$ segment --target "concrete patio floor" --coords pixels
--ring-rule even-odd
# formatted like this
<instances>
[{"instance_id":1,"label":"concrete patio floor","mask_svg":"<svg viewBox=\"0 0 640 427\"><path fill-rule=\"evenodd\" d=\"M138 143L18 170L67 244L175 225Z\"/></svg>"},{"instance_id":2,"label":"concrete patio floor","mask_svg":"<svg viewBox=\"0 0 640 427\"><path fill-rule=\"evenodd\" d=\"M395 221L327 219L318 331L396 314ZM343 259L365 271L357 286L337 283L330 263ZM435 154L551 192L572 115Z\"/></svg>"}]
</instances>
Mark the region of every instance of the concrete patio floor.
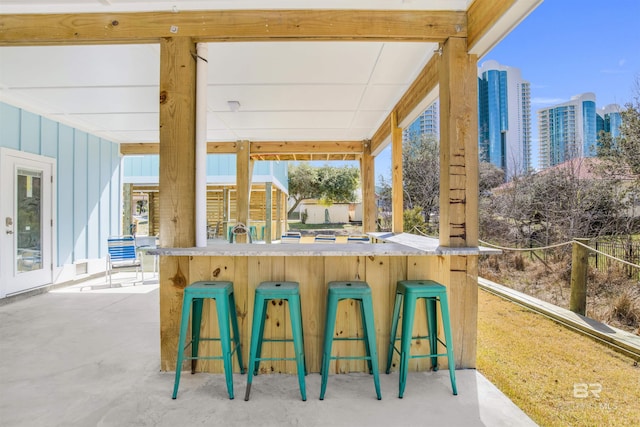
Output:
<instances>
[{"instance_id":1,"label":"concrete patio floor","mask_svg":"<svg viewBox=\"0 0 640 427\"><path fill-rule=\"evenodd\" d=\"M157 280L148 280L143 284L124 283L128 273L118 273L113 280L121 285L106 289L102 278L54 290L0 306L0 426L192 426L196 425L255 426L530 426L537 425L476 370L456 370L459 395L453 397L447 371L410 373L404 398L398 399L398 373L380 375L383 400L376 400L372 377L364 374L330 375L324 402L319 400L320 374L312 373L307 376L307 402L301 401L296 377L292 375L260 375L254 378L250 402L243 401L247 376L234 375L235 400L228 400L223 374L183 373L177 400L170 399L175 373L159 371L159 302Z\"/></svg>"}]
</instances>

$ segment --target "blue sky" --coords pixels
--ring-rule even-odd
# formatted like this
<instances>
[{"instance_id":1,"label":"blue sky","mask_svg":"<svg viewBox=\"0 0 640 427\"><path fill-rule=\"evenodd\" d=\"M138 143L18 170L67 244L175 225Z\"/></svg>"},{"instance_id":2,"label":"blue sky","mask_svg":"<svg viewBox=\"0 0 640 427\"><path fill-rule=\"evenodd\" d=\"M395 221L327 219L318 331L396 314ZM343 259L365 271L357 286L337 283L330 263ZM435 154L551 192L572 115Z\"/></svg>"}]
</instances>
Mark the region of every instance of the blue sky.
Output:
<instances>
[{"instance_id":1,"label":"blue sky","mask_svg":"<svg viewBox=\"0 0 640 427\"><path fill-rule=\"evenodd\" d=\"M610 104L623 105L633 99L635 79L640 79L640 0L544 0L527 18L484 57L479 59L478 66L487 60L495 60L503 65L520 68L523 78L531 83L531 98L533 146L532 159L537 165L538 151L537 138L538 134L536 113L538 109L567 101L573 96L588 92L595 92L597 108ZM390 176L390 153L388 149L376 157L376 179L379 175Z\"/></svg>"}]
</instances>

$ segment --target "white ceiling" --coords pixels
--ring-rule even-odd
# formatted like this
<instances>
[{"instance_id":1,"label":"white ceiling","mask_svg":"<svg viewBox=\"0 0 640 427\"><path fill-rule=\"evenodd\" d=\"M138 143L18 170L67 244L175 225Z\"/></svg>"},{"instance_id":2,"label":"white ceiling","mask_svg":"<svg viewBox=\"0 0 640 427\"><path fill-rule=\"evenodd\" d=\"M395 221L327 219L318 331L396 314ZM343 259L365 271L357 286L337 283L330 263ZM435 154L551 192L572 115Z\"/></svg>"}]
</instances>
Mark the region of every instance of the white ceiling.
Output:
<instances>
[{"instance_id":1,"label":"white ceiling","mask_svg":"<svg viewBox=\"0 0 640 427\"><path fill-rule=\"evenodd\" d=\"M274 42L208 43L207 124L208 141L265 140L361 140L370 137L411 83L436 48L433 44L416 43ZM0 99L61 122L73 125L117 142L159 142L159 47L155 45L121 45L93 46L0 47ZM227 102L232 100L238 101L241 108L232 113Z\"/></svg>"},{"instance_id":2,"label":"white ceiling","mask_svg":"<svg viewBox=\"0 0 640 427\"><path fill-rule=\"evenodd\" d=\"M363 140L371 137L438 47L433 43L327 42L235 42L208 44L207 113L207 137L208 141L331 140ZM159 45L92 45L85 46L0 47L0 100L117 142L159 142ZM165 10L265 8L310 8L466 10L472 0L232 0L187 1L97 0L0 0L0 13L61 13ZM238 112L230 111L228 100L241 103Z\"/></svg>"}]
</instances>

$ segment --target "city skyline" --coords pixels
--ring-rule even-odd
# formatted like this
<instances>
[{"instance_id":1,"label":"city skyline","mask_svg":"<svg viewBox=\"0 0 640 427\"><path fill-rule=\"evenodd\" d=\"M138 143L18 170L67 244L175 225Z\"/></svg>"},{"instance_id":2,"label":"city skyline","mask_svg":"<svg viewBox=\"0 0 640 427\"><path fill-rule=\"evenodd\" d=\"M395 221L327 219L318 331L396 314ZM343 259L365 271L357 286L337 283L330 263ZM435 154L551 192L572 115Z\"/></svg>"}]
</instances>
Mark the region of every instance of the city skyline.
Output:
<instances>
[{"instance_id":1,"label":"city skyline","mask_svg":"<svg viewBox=\"0 0 640 427\"><path fill-rule=\"evenodd\" d=\"M521 69L523 79L531 83L532 157L533 167L538 167L539 145L537 113L539 109L566 102L576 95L591 92L596 94L596 107L600 109L610 104L617 104L622 107L633 99L635 82L640 74L640 38L637 34L637 18L640 14L640 0L614 0L607 2L592 0L544 0L525 20L487 54L478 60L478 66L489 60L494 60L503 65ZM376 180L382 174L387 180L390 176L390 150L386 149L376 160Z\"/></svg>"}]
</instances>

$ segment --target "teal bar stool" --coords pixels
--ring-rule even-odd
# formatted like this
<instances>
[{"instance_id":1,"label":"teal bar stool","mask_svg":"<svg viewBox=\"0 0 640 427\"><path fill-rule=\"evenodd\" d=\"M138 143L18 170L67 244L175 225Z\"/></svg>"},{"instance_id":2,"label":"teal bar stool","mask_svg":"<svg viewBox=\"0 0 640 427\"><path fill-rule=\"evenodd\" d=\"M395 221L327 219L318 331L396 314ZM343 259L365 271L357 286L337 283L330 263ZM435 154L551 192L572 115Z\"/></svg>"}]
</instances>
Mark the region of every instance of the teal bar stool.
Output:
<instances>
[{"instance_id":1,"label":"teal bar stool","mask_svg":"<svg viewBox=\"0 0 640 427\"><path fill-rule=\"evenodd\" d=\"M405 390L409 359L414 358L430 358L433 370L438 370L437 360L438 356L447 356L453 394L457 396L457 389L455 375L455 367L446 287L436 282L429 280L406 280L397 282L397 287L391 329L386 373L389 375L394 351L400 354L399 398L402 398ZM416 304L418 299L425 299L428 325L428 336L412 336ZM410 348L412 340L429 338L430 354L424 355L410 355ZM446 343L438 339L438 331L436 305L437 301L440 301L441 314ZM403 305L402 324L401 338L396 337L400 310ZM438 354L437 346L440 342L446 349L446 353ZM394 344L398 339L401 343L400 351Z\"/></svg>"},{"instance_id":2,"label":"teal bar stool","mask_svg":"<svg viewBox=\"0 0 640 427\"><path fill-rule=\"evenodd\" d=\"M233 372L232 357L234 352L236 353L241 373L245 374L240 348L240 337L232 282L224 281L198 281L186 287L184 291L176 367L176 373L172 398L176 400L180 379L183 359L191 360L191 373L195 374L198 359L215 360L223 360L228 394L230 399L234 398L232 376ZM204 299L214 299L216 303L216 308L219 327L219 338L208 337L204 338L200 337L200 329ZM198 349L200 341L221 341L222 356L198 356ZM191 310L191 341L185 344L190 314ZM183 351L191 344L191 357L185 357ZM231 328L233 328L233 351L232 347ZM231 319L231 327L228 320Z\"/></svg>"},{"instance_id":3,"label":"teal bar stool","mask_svg":"<svg viewBox=\"0 0 640 427\"><path fill-rule=\"evenodd\" d=\"M298 282L263 282L256 288L250 349L250 353L245 401L249 401L252 379L253 375L258 375L260 360L295 360L297 364L298 379L302 400L306 402L306 387L305 383L306 365L304 354L304 347L299 286ZM289 308L292 333L292 339L283 338L279 339L264 339L264 327L269 300L287 300ZM278 357L262 357L262 342L293 342L295 357L290 358Z\"/></svg>"},{"instance_id":4,"label":"teal bar stool","mask_svg":"<svg viewBox=\"0 0 640 427\"><path fill-rule=\"evenodd\" d=\"M381 400L378 366L378 361L371 290L368 284L362 281L335 281L329 283L328 290L322 365L321 369L322 379L321 385L320 400L324 399L329 371L330 361L340 359L363 359L367 361L369 372L373 374L377 398ZM363 337L334 337L336 315L338 302L345 299L351 299L359 301L361 315L363 326ZM331 356L333 340L361 340L365 343L366 356Z\"/></svg>"}]
</instances>

